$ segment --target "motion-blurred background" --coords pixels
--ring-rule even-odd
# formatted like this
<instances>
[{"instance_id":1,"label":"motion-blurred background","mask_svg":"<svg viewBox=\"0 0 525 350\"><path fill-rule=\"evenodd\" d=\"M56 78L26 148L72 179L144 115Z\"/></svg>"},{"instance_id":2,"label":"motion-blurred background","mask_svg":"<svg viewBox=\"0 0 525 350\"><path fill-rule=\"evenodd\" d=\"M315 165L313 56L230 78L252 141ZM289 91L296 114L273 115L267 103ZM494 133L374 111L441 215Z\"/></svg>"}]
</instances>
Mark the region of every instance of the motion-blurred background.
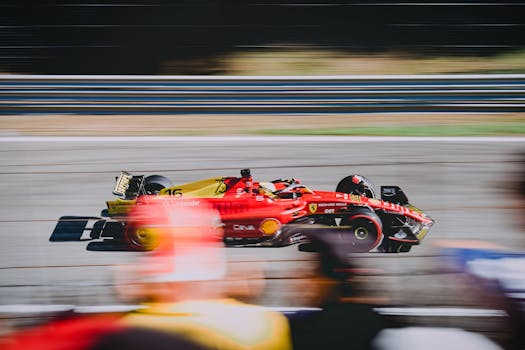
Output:
<instances>
[{"instance_id":1,"label":"motion-blurred background","mask_svg":"<svg viewBox=\"0 0 525 350\"><path fill-rule=\"evenodd\" d=\"M339 74L486 73L517 73L525 71L525 24L524 19L525 5L521 0L401 1L390 0L380 1L280 1L276 0L246 1L173 1L167 0L45 1L5 0L0 5L0 72L44 74Z\"/></svg>"},{"instance_id":2,"label":"motion-blurred background","mask_svg":"<svg viewBox=\"0 0 525 350\"><path fill-rule=\"evenodd\" d=\"M23 1L7 0L0 3L0 73L6 74L0 82L0 130L6 134L124 135L269 134L380 135L421 136L518 135L525 133L523 79L518 76L477 76L473 79L440 79L439 74L517 74L525 72L525 4L520 0L498 1L368 1L139 1ZM270 81L230 80L159 80L159 77L188 75L212 77L275 76L303 76L408 75L419 76L402 81L395 77L385 80L292 81L275 79ZM68 79L20 78L17 74L110 75L106 78ZM115 75L154 75L154 80L116 80ZM279 113L301 115L300 122L295 118L280 118ZM87 124L78 114L92 115ZM157 114L155 119L138 117L138 115ZM429 80L418 78L426 74L436 78ZM198 124L193 115L200 114Z\"/></svg>"}]
</instances>

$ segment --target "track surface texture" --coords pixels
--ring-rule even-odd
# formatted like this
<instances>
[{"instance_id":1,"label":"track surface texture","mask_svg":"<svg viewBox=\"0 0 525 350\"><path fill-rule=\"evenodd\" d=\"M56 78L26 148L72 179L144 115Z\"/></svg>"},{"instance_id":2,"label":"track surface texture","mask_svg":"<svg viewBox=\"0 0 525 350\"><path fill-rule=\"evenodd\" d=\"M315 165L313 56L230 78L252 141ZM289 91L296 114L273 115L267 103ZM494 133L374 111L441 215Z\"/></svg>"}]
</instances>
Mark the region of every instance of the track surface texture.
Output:
<instances>
[{"instance_id":1,"label":"track surface texture","mask_svg":"<svg viewBox=\"0 0 525 350\"><path fill-rule=\"evenodd\" d=\"M384 254L373 252L355 256L358 265L373 271L360 277L360 291L389 305L418 306L454 306L498 309L498 305L480 290L477 284L449 266L446 259L438 257L436 245L445 240L481 240L515 249L525 248L525 240L518 224L519 213L515 207L515 198L507 186L516 170L516 151L523 151L525 139L407 139L302 137L167 138L117 139L104 138L64 139L1 138L0 157L0 232L2 240L0 247L0 304L55 304L100 305L120 302L113 289L113 265L135 260L139 252L99 252L86 250L87 242L48 242L57 219L64 215L98 216L111 194L115 176L123 169L138 174L162 174L179 183L215 176L236 176L241 168L251 168L255 179L298 178L312 189L333 190L340 179L352 173L364 174L377 185L400 185L413 203L435 219L436 223L423 243L405 254ZM267 306L315 306L317 301L310 289L305 287L315 265L315 253L300 252L293 246L284 248L227 248L228 256L233 263L264 267L264 289L252 300ZM497 340L503 339L505 326L498 318L485 319L429 317L410 320L415 323L465 327L482 332Z\"/></svg>"}]
</instances>

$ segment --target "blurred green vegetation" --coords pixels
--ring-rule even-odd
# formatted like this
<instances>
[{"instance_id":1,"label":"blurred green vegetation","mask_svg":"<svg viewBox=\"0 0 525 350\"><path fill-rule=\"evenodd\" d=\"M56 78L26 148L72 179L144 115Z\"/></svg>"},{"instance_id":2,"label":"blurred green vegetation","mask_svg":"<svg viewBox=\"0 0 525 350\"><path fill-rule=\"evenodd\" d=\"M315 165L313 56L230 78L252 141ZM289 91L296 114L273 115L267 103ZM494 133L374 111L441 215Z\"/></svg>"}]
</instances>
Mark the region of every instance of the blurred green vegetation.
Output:
<instances>
[{"instance_id":1,"label":"blurred green vegetation","mask_svg":"<svg viewBox=\"0 0 525 350\"><path fill-rule=\"evenodd\" d=\"M359 135L364 136L500 136L521 135L525 135L525 123L504 123L500 124L455 125L422 125L418 126L402 125L368 126L361 127L324 129L273 129L261 130L259 134L274 135L310 135L355 136Z\"/></svg>"},{"instance_id":2,"label":"blurred green vegetation","mask_svg":"<svg viewBox=\"0 0 525 350\"><path fill-rule=\"evenodd\" d=\"M368 74L466 74L489 73L525 73L525 49L518 50L502 54L483 56L444 56L412 55L394 52L389 53L353 54L327 50L305 49L284 49L282 50L269 50L243 51L218 58L217 64L223 74L232 75L345 75Z\"/></svg>"}]
</instances>

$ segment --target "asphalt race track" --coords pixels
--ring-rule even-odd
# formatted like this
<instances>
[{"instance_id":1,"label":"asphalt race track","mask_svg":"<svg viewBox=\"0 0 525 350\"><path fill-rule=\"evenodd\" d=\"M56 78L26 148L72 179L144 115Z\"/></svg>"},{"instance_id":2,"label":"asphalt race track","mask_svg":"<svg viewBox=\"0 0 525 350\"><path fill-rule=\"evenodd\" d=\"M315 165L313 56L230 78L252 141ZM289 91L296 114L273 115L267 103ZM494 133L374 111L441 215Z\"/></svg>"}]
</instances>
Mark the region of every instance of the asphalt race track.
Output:
<instances>
[{"instance_id":1,"label":"asphalt race track","mask_svg":"<svg viewBox=\"0 0 525 350\"><path fill-rule=\"evenodd\" d=\"M98 305L121 303L112 289L113 265L133 261L140 253L86 250L88 242L48 242L58 217L65 215L97 216L110 198L115 176L122 170L146 174L162 174L179 183L215 176L237 176L241 168L251 168L254 178L264 180L296 177L313 189L333 190L340 179L352 173L363 174L377 185L400 185L413 203L437 220L424 243L406 254L384 254L373 252L356 256L357 264L372 270L361 279L363 291L392 305L415 306L446 306L496 308L478 288L449 266L447 260L437 255L436 244L449 240L481 240L515 249L525 249L525 238L518 224L519 215L509 185L517 166L516 153L525 149L525 138L419 138L239 137L119 138L13 138L0 138L0 233L3 241L0 247L0 304L53 304ZM262 267L265 276L264 287L256 300L267 306L307 306L316 304L311 289L304 288L315 264L315 254L296 251L296 247L280 248L228 248L228 255L235 265Z\"/></svg>"}]
</instances>

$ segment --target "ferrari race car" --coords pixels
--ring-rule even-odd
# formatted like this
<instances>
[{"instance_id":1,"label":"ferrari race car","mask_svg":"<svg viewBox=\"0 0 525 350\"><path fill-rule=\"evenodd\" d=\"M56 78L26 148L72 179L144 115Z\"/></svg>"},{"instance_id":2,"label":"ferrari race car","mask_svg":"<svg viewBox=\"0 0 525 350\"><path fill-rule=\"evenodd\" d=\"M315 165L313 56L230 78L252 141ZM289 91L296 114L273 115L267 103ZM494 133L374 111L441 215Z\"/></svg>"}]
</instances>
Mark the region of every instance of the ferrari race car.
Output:
<instances>
[{"instance_id":1,"label":"ferrari race car","mask_svg":"<svg viewBox=\"0 0 525 350\"><path fill-rule=\"evenodd\" d=\"M341 241L351 248L351 252L367 252L376 249L381 252L409 252L412 246L420 244L434 222L430 217L409 203L407 197L398 186L381 186L380 198L376 198L375 189L365 177L358 175L347 176L338 183L335 192L313 190L304 185L297 179L281 179L265 182L254 181L249 169L242 169L240 177L217 177L174 186L166 177L158 175L143 176L122 172L117 178L113 193L117 198L107 201L107 209L102 211L103 218L91 218L97 220L89 232L89 239L110 239L124 242L130 249L145 250L155 249L152 229L131 215L133 208L151 203L151 198L168 198L177 205L211 208L219 213L225 246L285 246L295 244L309 244L307 232L318 231L335 232ZM76 225L86 230L87 220L77 220ZM60 219L64 222L74 217L64 217ZM54 231L59 233L60 221Z\"/></svg>"}]
</instances>

